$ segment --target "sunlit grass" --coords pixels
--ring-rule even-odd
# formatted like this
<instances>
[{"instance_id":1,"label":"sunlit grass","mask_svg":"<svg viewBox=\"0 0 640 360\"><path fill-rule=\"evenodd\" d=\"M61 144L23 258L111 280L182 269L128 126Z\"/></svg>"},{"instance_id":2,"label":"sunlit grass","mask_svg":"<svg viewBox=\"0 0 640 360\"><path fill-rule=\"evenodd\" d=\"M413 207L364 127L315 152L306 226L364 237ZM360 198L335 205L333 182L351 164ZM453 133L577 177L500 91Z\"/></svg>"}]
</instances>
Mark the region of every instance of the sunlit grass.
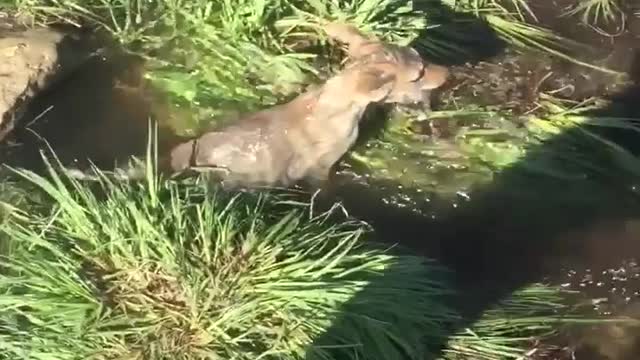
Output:
<instances>
[{"instance_id":1,"label":"sunlit grass","mask_svg":"<svg viewBox=\"0 0 640 360\"><path fill-rule=\"evenodd\" d=\"M443 359L455 359L463 355L485 360L518 358L530 349L532 340L557 334L561 325L594 320L571 317L561 290L540 285L524 288L485 312L480 319L455 333L447 334L446 329L455 328L461 319L445 306L453 293L446 288L446 271L421 257L393 254L374 244L362 242L368 227L354 220L337 224L329 219L331 213L311 214L309 206L284 193L226 194L198 182L181 184L157 180L152 175L142 183L113 182L98 171L100 181L89 184L70 179L52 170L46 179L23 169L15 172L41 200L5 204L10 210L0 228L3 241L12 245L3 249L0 265L0 358L69 359L83 358L180 359L222 358L247 359L422 359L446 339Z\"/></svg>"},{"instance_id":2,"label":"sunlit grass","mask_svg":"<svg viewBox=\"0 0 640 360\"><path fill-rule=\"evenodd\" d=\"M413 9L410 2L401 6L390 0L310 1L282 0L195 1L169 0L19 0L17 4L19 11L32 14L38 23L62 22L79 26L94 26L110 34L129 50L140 54L148 59L148 78L169 92L182 107L210 108L207 121L224 116L228 110L249 110L282 101L316 80L319 70L326 67L318 57L327 57L326 38L319 27L325 21L339 19L350 21L368 31L393 41L407 43L426 25L424 14Z\"/></svg>"},{"instance_id":3,"label":"sunlit grass","mask_svg":"<svg viewBox=\"0 0 640 360\"><path fill-rule=\"evenodd\" d=\"M0 357L10 359L101 359L105 358L186 359L217 358L232 359L337 359L422 359L427 351L425 345L443 336L443 325L457 319L438 299L449 292L439 281L441 270L419 257L395 255L361 241L366 228L357 222L332 225L325 214L311 215L307 206L290 202L285 195L223 194L201 185L149 181L141 183L112 182L105 177L91 186L51 173L50 180L20 169L16 172L50 199L51 207L32 203L17 207L2 226L3 237L11 239L13 249L1 258L4 271L0 277Z\"/></svg>"}]
</instances>

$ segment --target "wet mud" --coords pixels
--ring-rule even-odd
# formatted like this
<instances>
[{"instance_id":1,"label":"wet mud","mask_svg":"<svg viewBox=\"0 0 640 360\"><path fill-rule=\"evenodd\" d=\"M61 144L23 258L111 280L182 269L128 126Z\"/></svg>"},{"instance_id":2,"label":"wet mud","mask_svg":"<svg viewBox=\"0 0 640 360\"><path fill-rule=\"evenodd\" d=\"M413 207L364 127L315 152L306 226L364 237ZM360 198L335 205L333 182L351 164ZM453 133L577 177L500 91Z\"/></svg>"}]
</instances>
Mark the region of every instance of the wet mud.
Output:
<instances>
[{"instance_id":1,"label":"wet mud","mask_svg":"<svg viewBox=\"0 0 640 360\"><path fill-rule=\"evenodd\" d=\"M631 84L635 69L634 61L637 57L640 38L640 13L631 2L625 2L611 22L600 21L599 25L583 23L580 14L572 15L567 14L581 1L571 0L551 0L542 2L529 2L536 19L527 16L533 25L548 29L570 41L561 51L584 64L578 63L546 53L509 48L497 55L461 65L452 66L451 78L443 88L436 90L432 107L438 110L463 110L480 106L484 109L505 111L514 115L520 115L535 112L542 92L558 98L581 101L594 97L608 98L617 94Z\"/></svg>"}]
</instances>

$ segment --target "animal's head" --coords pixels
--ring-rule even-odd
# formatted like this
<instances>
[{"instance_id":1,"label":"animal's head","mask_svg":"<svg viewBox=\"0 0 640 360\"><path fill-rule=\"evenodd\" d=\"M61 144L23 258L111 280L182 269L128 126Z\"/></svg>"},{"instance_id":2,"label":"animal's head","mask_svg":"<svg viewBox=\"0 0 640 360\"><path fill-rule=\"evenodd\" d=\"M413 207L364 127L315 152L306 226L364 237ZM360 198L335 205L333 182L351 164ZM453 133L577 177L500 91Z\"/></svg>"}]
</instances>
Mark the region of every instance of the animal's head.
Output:
<instances>
[{"instance_id":1,"label":"animal's head","mask_svg":"<svg viewBox=\"0 0 640 360\"><path fill-rule=\"evenodd\" d=\"M357 95L368 96L371 102L397 103L403 104L428 103L430 91L443 85L450 73L446 67L425 62L415 49L382 42L377 39L367 37L351 25L333 22L326 25L324 29L329 37L347 45L348 62L345 69L354 82Z\"/></svg>"}]
</instances>

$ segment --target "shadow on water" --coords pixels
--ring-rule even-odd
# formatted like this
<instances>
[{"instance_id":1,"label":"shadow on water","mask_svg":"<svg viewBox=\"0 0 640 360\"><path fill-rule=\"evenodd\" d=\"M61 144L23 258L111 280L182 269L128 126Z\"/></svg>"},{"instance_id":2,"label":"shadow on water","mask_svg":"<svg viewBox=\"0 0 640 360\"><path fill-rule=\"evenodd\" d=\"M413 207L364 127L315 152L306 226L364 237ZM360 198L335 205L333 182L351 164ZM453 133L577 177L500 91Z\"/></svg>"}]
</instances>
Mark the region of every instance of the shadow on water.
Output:
<instances>
[{"instance_id":1,"label":"shadow on water","mask_svg":"<svg viewBox=\"0 0 640 360\"><path fill-rule=\"evenodd\" d=\"M535 175L527 171L530 165L549 155L548 149L573 142L576 135L573 130L556 137L541 147L533 150L521 161L497 175L493 183L472 193L470 198L447 210L440 209L435 220L383 203L375 189L364 189L346 184L340 186L336 192L351 214L373 224L376 240L401 245L404 251L429 257L451 270L451 281L458 295L446 301L464 317L462 322L451 325L439 345L444 346L449 335L471 325L491 306L525 286L543 279L557 270L579 263L606 267L634 254L640 255L638 236L624 232L638 214L636 195L623 180L611 184L611 192L601 193L601 179L590 178L568 182ZM13 133L11 155L2 161L12 165L35 167L40 158L37 150L44 136L64 163L83 162L87 157L100 167L111 168L115 162L125 161L132 155L143 155L146 149L148 117L155 117L161 125L160 148L166 148L180 139L169 128L167 114L152 101L142 79L142 65L133 60L107 61L101 57L94 57L74 74L37 98L24 116L29 125ZM486 25L468 15L454 14L443 6L434 14L444 26L425 30L423 37L460 44L460 38L451 39L452 34L464 34L466 52L455 59L440 57L424 47L425 57L442 64L455 65L489 58L500 53L505 46ZM612 105L593 116L619 115L640 117L640 74L634 74L639 82L613 99ZM320 346L331 344L349 319L340 319L313 345ZM375 282L370 289L365 289L344 308L369 301L375 294ZM602 133L620 142L637 144L637 135ZM470 32L478 38L468 38Z\"/></svg>"}]
</instances>

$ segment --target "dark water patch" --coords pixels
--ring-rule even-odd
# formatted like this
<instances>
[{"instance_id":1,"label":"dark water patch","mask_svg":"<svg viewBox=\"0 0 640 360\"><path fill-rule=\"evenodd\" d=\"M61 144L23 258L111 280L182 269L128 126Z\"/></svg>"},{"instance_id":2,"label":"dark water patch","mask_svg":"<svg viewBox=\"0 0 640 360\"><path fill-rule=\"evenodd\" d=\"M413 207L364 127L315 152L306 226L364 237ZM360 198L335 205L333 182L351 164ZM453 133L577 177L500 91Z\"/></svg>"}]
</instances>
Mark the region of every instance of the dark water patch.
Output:
<instances>
[{"instance_id":1,"label":"dark water patch","mask_svg":"<svg viewBox=\"0 0 640 360\"><path fill-rule=\"evenodd\" d=\"M169 122L169 112L159 93L149 87L144 78L144 62L136 57L116 52L105 51L104 55L94 56L67 78L36 97L22 117L22 121L4 144L1 153L3 163L26 168L37 169L42 165L39 151L52 149L64 165L85 169L92 161L99 168L111 170L117 165L123 165L133 156L144 156L147 146L149 125L159 125L158 145L161 152L180 140L174 133Z\"/></svg>"},{"instance_id":2,"label":"dark water patch","mask_svg":"<svg viewBox=\"0 0 640 360\"><path fill-rule=\"evenodd\" d=\"M448 66L460 66L468 63L473 64L491 59L500 54L507 48L507 43L497 35L496 31L484 20L471 13L456 11L439 0L418 1L412 5L425 13L427 17L427 24L437 24L437 26L429 26L419 33L417 37L410 45L418 50L421 55L428 60Z\"/></svg>"}]
</instances>

